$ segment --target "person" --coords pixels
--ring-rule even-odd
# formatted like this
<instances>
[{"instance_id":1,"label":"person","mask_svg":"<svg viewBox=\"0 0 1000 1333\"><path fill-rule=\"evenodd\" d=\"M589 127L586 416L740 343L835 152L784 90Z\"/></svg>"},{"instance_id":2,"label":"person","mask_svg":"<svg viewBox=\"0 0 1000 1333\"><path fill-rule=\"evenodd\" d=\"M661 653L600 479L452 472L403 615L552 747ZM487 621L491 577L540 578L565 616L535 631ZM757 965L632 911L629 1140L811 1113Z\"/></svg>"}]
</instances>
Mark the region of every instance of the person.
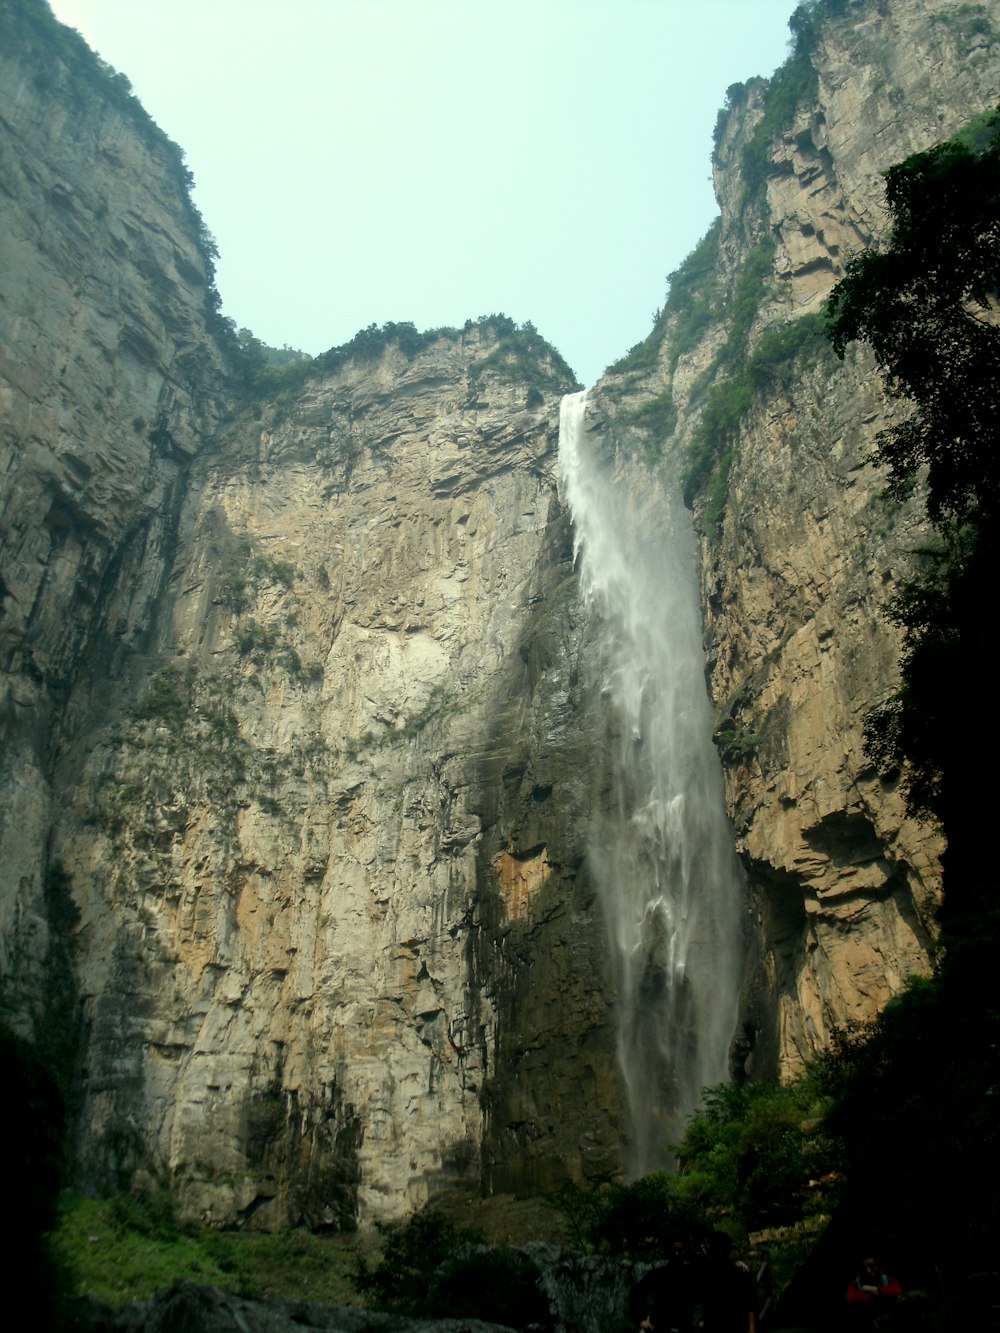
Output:
<instances>
[{"instance_id":1,"label":"person","mask_svg":"<svg viewBox=\"0 0 1000 1333\"><path fill-rule=\"evenodd\" d=\"M756 1254L751 1269L756 1290L757 1321L758 1329L769 1324L774 1312L773 1276L769 1249L763 1249Z\"/></svg>"},{"instance_id":2,"label":"person","mask_svg":"<svg viewBox=\"0 0 1000 1333\"><path fill-rule=\"evenodd\" d=\"M629 1300L630 1314L644 1333L690 1333L693 1323L694 1282L692 1269L683 1241L675 1239L670 1246L665 1262L649 1271L632 1289Z\"/></svg>"},{"instance_id":3,"label":"person","mask_svg":"<svg viewBox=\"0 0 1000 1333\"><path fill-rule=\"evenodd\" d=\"M756 1289L753 1277L744 1265L734 1262L731 1256L732 1240L727 1234L715 1231L710 1239L703 1273L702 1322L703 1333L757 1333Z\"/></svg>"},{"instance_id":4,"label":"person","mask_svg":"<svg viewBox=\"0 0 1000 1333\"><path fill-rule=\"evenodd\" d=\"M880 1313L892 1308L895 1301L903 1292L897 1279L880 1270L874 1256L863 1259L859 1272L848 1286L846 1296L847 1303L859 1318L873 1321Z\"/></svg>"}]
</instances>

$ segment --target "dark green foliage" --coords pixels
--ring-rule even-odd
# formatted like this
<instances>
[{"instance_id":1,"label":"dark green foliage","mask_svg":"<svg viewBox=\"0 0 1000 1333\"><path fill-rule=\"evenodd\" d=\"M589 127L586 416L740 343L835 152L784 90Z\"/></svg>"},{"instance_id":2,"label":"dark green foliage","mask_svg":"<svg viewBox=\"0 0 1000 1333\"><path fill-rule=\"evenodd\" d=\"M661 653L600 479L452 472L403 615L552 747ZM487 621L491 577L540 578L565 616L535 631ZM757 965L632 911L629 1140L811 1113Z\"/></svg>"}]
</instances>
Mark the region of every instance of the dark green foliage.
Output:
<instances>
[{"instance_id":1,"label":"dark green foliage","mask_svg":"<svg viewBox=\"0 0 1000 1333\"><path fill-rule=\"evenodd\" d=\"M640 427L648 433L648 443L646 449L647 462L655 463L661 455L663 446L674 430L678 418L671 391L667 391L651 399L634 409L622 411L618 419L623 423Z\"/></svg>"},{"instance_id":2,"label":"dark green foliage","mask_svg":"<svg viewBox=\"0 0 1000 1333\"><path fill-rule=\"evenodd\" d=\"M728 484L740 423L759 395L777 388L788 388L798 367L828 353L821 315L805 315L794 321L773 325L764 331L749 358L745 354L747 333L754 314L751 297L755 283L760 292L765 247L757 247L753 281L741 282L734 313L735 336L731 338L721 363L731 365L730 373L709 390L697 430L693 434L682 479L685 504L692 505L698 494L704 497L703 520L709 530L721 520L728 491ZM743 360L732 361L743 345Z\"/></svg>"},{"instance_id":3,"label":"dark green foliage","mask_svg":"<svg viewBox=\"0 0 1000 1333\"><path fill-rule=\"evenodd\" d=\"M878 434L874 458L887 467L889 497L905 499L918 476L926 478L927 513L938 535L938 548L893 603L890 616L904 629L901 691L868 718L867 753L886 775L905 765L904 780L911 812L939 817L948 835L950 864L972 852L978 828L989 818L989 803L981 784L970 780L965 745L969 664L987 652L983 602L997 583L1000 506L997 405L1000 400L1000 330L996 317L996 294L1000 286L1000 138L996 114L985 121L979 116L959 138L909 159L886 173L886 193L894 225L888 247L853 259L829 301L829 324L834 348L841 356L854 338L870 344L890 393L914 405L905 420ZM980 744L991 743L995 726L980 730ZM986 141L980 152L965 146Z\"/></svg>"},{"instance_id":4,"label":"dark green foliage","mask_svg":"<svg viewBox=\"0 0 1000 1333\"><path fill-rule=\"evenodd\" d=\"M294 393L310 379L329 374L350 363L369 364L380 359L389 347L395 347L409 359L443 338L455 343L474 330L496 337L498 346L484 361L476 363L471 372L475 381L487 368L514 382L525 382L536 395L528 405L537 406L537 394L544 390L562 392L578 386L572 372L556 350L543 340L529 320L522 327L502 313L467 321L463 329L443 328L420 331L410 322L388 322L381 326L373 324L359 331L350 341L311 358L285 348L290 355L283 357L256 339L248 329L240 330L242 375L248 392L256 399Z\"/></svg>"},{"instance_id":5,"label":"dark green foliage","mask_svg":"<svg viewBox=\"0 0 1000 1333\"><path fill-rule=\"evenodd\" d=\"M477 1243L482 1239L478 1234L457 1228L439 1212L429 1209L418 1213L401 1223L377 1223L376 1227L382 1240L383 1253L376 1265L370 1265L363 1257L359 1259L355 1282L358 1289L376 1307L404 1314L418 1314L426 1311L429 1293L436 1269L464 1243Z\"/></svg>"},{"instance_id":6,"label":"dark green foliage","mask_svg":"<svg viewBox=\"0 0 1000 1333\"><path fill-rule=\"evenodd\" d=\"M760 239L748 253L738 278L731 300L727 303L726 312L729 323L729 332L721 356L722 366L733 365L745 359L751 329L763 302L772 275L775 250L775 241L770 235Z\"/></svg>"},{"instance_id":7,"label":"dark green foliage","mask_svg":"<svg viewBox=\"0 0 1000 1333\"><path fill-rule=\"evenodd\" d=\"M740 421L752 404L754 397L752 387L745 381L725 380L711 391L705 405L699 425L693 436L682 478L684 503L690 507L710 482L716 479L721 487L723 503L733 458L733 448ZM721 517L721 508L713 502L710 514L706 505L705 526L713 526Z\"/></svg>"},{"instance_id":8,"label":"dark green foliage","mask_svg":"<svg viewBox=\"0 0 1000 1333\"><path fill-rule=\"evenodd\" d=\"M409 360L440 337L439 332L433 330L421 332L409 321L398 323L389 322L381 326L372 324L359 331L342 350L346 353L346 358L357 363L366 364L379 360L390 345L396 346Z\"/></svg>"},{"instance_id":9,"label":"dark green foliage","mask_svg":"<svg viewBox=\"0 0 1000 1333\"><path fill-rule=\"evenodd\" d=\"M794 320L772 325L763 331L747 364L747 377L759 393L778 387L786 389L791 385L795 371L805 361L812 360L829 354L824 314L816 312L804 315Z\"/></svg>"},{"instance_id":10,"label":"dark green foliage","mask_svg":"<svg viewBox=\"0 0 1000 1333\"><path fill-rule=\"evenodd\" d=\"M234 638L238 653L252 661L265 661L278 642L278 633L275 627L268 625L262 625L254 621L250 621L237 631Z\"/></svg>"},{"instance_id":11,"label":"dark green foliage","mask_svg":"<svg viewBox=\"0 0 1000 1333\"><path fill-rule=\"evenodd\" d=\"M806 55L793 57L778 69L771 81L765 103L764 114L743 149L741 160L741 172L745 187L750 195L760 190L766 182L769 169L769 146L776 135L790 125L800 104L814 100L817 92L817 74L810 58Z\"/></svg>"},{"instance_id":12,"label":"dark green foliage","mask_svg":"<svg viewBox=\"0 0 1000 1333\"><path fill-rule=\"evenodd\" d=\"M996 553L973 525L949 525L941 531L941 545L918 553L920 564L917 575L900 587L887 608L887 617L905 632L901 661L902 686L893 696L870 712L866 720L865 755L885 778L895 778L902 771L908 807L916 816L945 816L948 804L944 776L955 746L962 743L963 699L941 694L945 684L964 674L967 653L987 654L989 645L982 617L983 591L996 575ZM950 726L960 730L949 735Z\"/></svg>"},{"instance_id":13,"label":"dark green foliage","mask_svg":"<svg viewBox=\"0 0 1000 1333\"><path fill-rule=\"evenodd\" d=\"M682 355L692 350L709 325L719 314L716 277L721 229L721 217L715 219L708 232L678 268L669 275L669 289L664 311L665 318L675 318L671 347L672 367Z\"/></svg>"},{"instance_id":14,"label":"dark green foliage","mask_svg":"<svg viewBox=\"0 0 1000 1333\"><path fill-rule=\"evenodd\" d=\"M956 134L950 142L963 148L976 155L981 154L993 145L997 132L997 110L990 109L973 118Z\"/></svg>"},{"instance_id":15,"label":"dark green foliage","mask_svg":"<svg viewBox=\"0 0 1000 1333\"><path fill-rule=\"evenodd\" d=\"M852 0L804 0L788 20L788 27L792 34L792 51L783 65L773 73L764 96L764 111L744 149L740 165L748 200L760 194L771 169L768 148L775 136L789 128L801 104L815 101L819 79L812 59L825 17L845 12Z\"/></svg>"},{"instance_id":16,"label":"dark green foliage","mask_svg":"<svg viewBox=\"0 0 1000 1333\"><path fill-rule=\"evenodd\" d=\"M1000 285L1000 140L994 115L990 145L978 154L954 140L910 159L886 173L886 199L894 222L891 240L885 251L870 251L852 260L830 298L829 317L833 348L842 356L849 341L863 340L872 347L890 392L916 404L912 416L878 436L878 459L888 466L890 494L924 465L928 470L928 511L933 521L995 515L1000 495L1000 476L995 466L996 406L1000 398L1000 329L995 321L996 294Z\"/></svg>"},{"instance_id":17,"label":"dark green foliage","mask_svg":"<svg viewBox=\"0 0 1000 1333\"><path fill-rule=\"evenodd\" d=\"M713 142L717 150L723 140L733 111L742 108L746 103L750 88L763 82L760 77L743 82L737 82L729 86L726 91L723 107L719 110L713 132Z\"/></svg>"},{"instance_id":18,"label":"dark green foliage","mask_svg":"<svg viewBox=\"0 0 1000 1333\"><path fill-rule=\"evenodd\" d=\"M281 372L287 368L307 364L311 359L307 354L286 344L280 349L268 345L257 339L249 328L241 327L234 333L238 351L238 360L241 377L247 387L258 385L270 377L280 381Z\"/></svg>"},{"instance_id":19,"label":"dark green foliage","mask_svg":"<svg viewBox=\"0 0 1000 1333\"><path fill-rule=\"evenodd\" d=\"M828 1124L843 1140L852 1217L872 1219L914 1256L916 1269L935 1274L955 1303L968 1292L970 1274L995 1271L1000 1169L995 1119L1000 1089L1000 1018L992 976L1000 927L994 870L983 844L995 819L995 795L982 776L981 758L997 749L997 725L991 709L969 710L983 661L992 660L987 625L1000 567L998 547L997 410L1000 394L996 292L1000 284L1000 124L994 115L985 126L982 116L955 140L909 159L886 174L893 228L887 249L853 260L830 302L831 334L838 353L855 337L872 346L891 393L913 404L910 417L879 435L874 458L888 468L890 494L905 497L915 481L926 477L927 509L938 541L892 604L891 615L904 629L901 691L869 720L866 749L889 779L903 767L910 811L939 819L947 840L938 971L932 979L912 984L867 1031L844 1035L825 1065L836 1103ZM948 1327L987 1327L988 1315L951 1309Z\"/></svg>"},{"instance_id":20,"label":"dark green foliage","mask_svg":"<svg viewBox=\"0 0 1000 1333\"><path fill-rule=\"evenodd\" d=\"M237 540L224 557L217 590L218 602L237 615L242 614L256 597L262 587L276 583L289 590L300 574L293 563L262 554L254 554L249 539L243 538Z\"/></svg>"},{"instance_id":21,"label":"dark green foliage","mask_svg":"<svg viewBox=\"0 0 1000 1333\"><path fill-rule=\"evenodd\" d=\"M550 1325L550 1313L547 1301L539 1286L540 1273L536 1264L520 1251L507 1247L488 1247L465 1245L438 1267L428 1291L425 1312L438 1318L479 1319L517 1329L544 1328Z\"/></svg>"},{"instance_id":22,"label":"dark green foliage","mask_svg":"<svg viewBox=\"0 0 1000 1333\"><path fill-rule=\"evenodd\" d=\"M60 1280L45 1236L54 1223L61 1180L65 1167L65 1107L54 1077L31 1044L0 1022L0 1059L4 1073L4 1126L9 1149L5 1165L5 1181L15 1212L13 1225L8 1228L4 1243L5 1270L30 1294L33 1327L56 1327Z\"/></svg>"},{"instance_id":23,"label":"dark green foliage","mask_svg":"<svg viewBox=\"0 0 1000 1333\"><path fill-rule=\"evenodd\" d=\"M721 1085L704 1091L702 1109L693 1117L677 1150L679 1170L676 1189L680 1198L703 1209L709 1215L726 1218L738 1237L770 1225L791 1225L830 1207L836 1198L830 1185L825 1189L809 1184L833 1173L837 1162L837 1148L821 1126L827 1103L813 1079L805 1077L785 1086L748 1085L743 1087Z\"/></svg>"},{"instance_id":24,"label":"dark green foliage","mask_svg":"<svg viewBox=\"0 0 1000 1333\"><path fill-rule=\"evenodd\" d=\"M672 1241L680 1239L692 1250L705 1240L711 1228L699 1208L677 1194L675 1177L662 1171L642 1177L631 1185L612 1185L591 1198L585 1228L585 1235L588 1246L601 1253L625 1255L635 1259L654 1261L662 1258Z\"/></svg>"},{"instance_id":25,"label":"dark green foliage","mask_svg":"<svg viewBox=\"0 0 1000 1333\"><path fill-rule=\"evenodd\" d=\"M357 1302L349 1276L356 1246L354 1238L335 1234L319 1236L298 1229L277 1234L209 1231L178 1224L170 1197L157 1189L142 1196L121 1196L102 1201L63 1195L53 1246L64 1268L71 1272L80 1295L116 1308L131 1300L147 1297L182 1280L200 1281L253 1299L317 1300L334 1306ZM74 1321L66 1320L61 1328L90 1327L81 1314Z\"/></svg>"},{"instance_id":26,"label":"dark green foliage","mask_svg":"<svg viewBox=\"0 0 1000 1333\"><path fill-rule=\"evenodd\" d=\"M748 197L753 197L765 184L769 170L768 147L777 134L790 127L800 103L815 101L819 79L811 58L825 13L844 7L829 0L805 0L790 16L789 25L792 35L792 52L769 81L764 99L763 114L742 152L741 171Z\"/></svg>"},{"instance_id":27,"label":"dark green foliage","mask_svg":"<svg viewBox=\"0 0 1000 1333\"><path fill-rule=\"evenodd\" d=\"M541 337L530 321L519 327L504 316L497 316L497 329L502 330L496 347L483 360L477 361L469 368L469 379L475 386L487 371L508 382L525 384L539 396L549 393L561 393L580 387L573 373L558 352Z\"/></svg>"},{"instance_id":28,"label":"dark green foliage","mask_svg":"<svg viewBox=\"0 0 1000 1333\"><path fill-rule=\"evenodd\" d=\"M666 309L677 314L674 365L682 352L693 346L711 320L724 313L728 321L728 337L708 374L730 371L728 377L715 384L707 398L698 428L693 434L681 480L685 503L690 507L697 496L711 490L704 507L705 523L710 528L716 525L724 507L733 455L733 445L741 418L752 405L755 384L738 371L745 366L750 329L765 296L773 265L774 240L765 236L750 251L737 279L731 300L723 308L717 304L713 279L718 252L718 222L674 275Z\"/></svg>"},{"instance_id":29,"label":"dark green foliage","mask_svg":"<svg viewBox=\"0 0 1000 1333\"><path fill-rule=\"evenodd\" d=\"M171 664L160 669L150 680L143 698L136 712L137 719L162 722L175 727L182 725L191 707L193 680L192 671L182 671Z\"/></svg>"},{"instance_id":30,"label":"dark green foliage","mask_svg":"<svg viewBox=\"0 0 1000 1333\"><path fill-rule=\"evenodd\" d=\"M719 315L716 297L715 276L721 230L721 218L717 217L706 234L677 268L668 275L668 291L665 304L654 316L653 327L646 339L632 347L626 355L607 369L609 374L624 375L651 370L656 366L669 320L674 321L670 345L671 353L671 368L675 367L681 355L693 348L709 323Z\"/></svg>"},{"instance_id":31,"label":"dark green foliage","mask_svg":"<svg viewBox=\"0 0 1000 1333\"><path fill-rule=\"evenodd\" d=\"M931 15L930 21L936 25L944 26L955 32L959 42L966 43L975 36L996 37L996 30L984 4L962 3L953 9Z\"/></svg>"},{"instance_id":32,"label":"dark green foliage","mask_svg":"<svg viewBox=\"0 0 1000 1333\"><path fill-rule=\"evenodd\" d=\"M285 561L266 555L258 555L253 559L252 570L253 577L259 582L265 582L278 583L287 589L291 587L297 576L297 569L291 562Z\"/></svg>"},{"instance_id":33,"label":"dark green foliage","mask_svg":"<svg viewBox=\"0 0 1000 1333\"><path fill-rule=\"evenodd\" d=\"M183 151L159 128L134 95L129 80L93 52L79 33L57 21L45 0L18 0L18 4L0 4L0 40L8 50L22 48L26 62L34 60L39 70L35 84L47 92L59 85L72 106L82 109L109 105L120 114L163 166L166 176L174 182L205 269L204 317L207 328L235 363L238 356L233 323L220 315L221 298L215 286L215 264L219 249L190 195L195 179L185 163Z\"/></svg>"},{"instance_id":34,"label":"dark green foliage","mask_svg":"<svg viewBox=\"0 0 1000 1333\"><path fill-rule=\"evenodd\" d=\"M713 741L724 765L734 765L746 762L755 756L760 746L760 737L757 733L741 728L733 718L727 716L713 733Z\"/></svg>"},{"instance_id":35,"label":"dark green foliage","mask_svg":"<svg viewBox=\"0 0 1000 1333\"><path fill-rule=\"evenodd\" d=\"M656 366L664 334L663 312L659 310L654 318L654 325L649 335L643 340L635 345L622 357L605 369L607 374L621 375L650 370Z\"/></svg>"},{"instance_id":36,"label":"dark green foliage","mask_svg":"<svg viewBox=\"0 0 1000 1333\"><path fill-rule=\"evenodd\" d=\"M116 1226L122 1231L131 1231L154 1240L175 1240L183 1231L177 1218L175 1201L168 1188L162 1184L145 1189L139 1189L114 1196L109 1202L110 1213Z\"/></svg>"},{"instance_id":37,"label":"dark green foliage","mask_svg":"<svg viewBox=\"0 0 1000 1333\"><path fill-rule=\"evenodd\" d=\"M790 16L788 24L791 34L791 52L786 60L768 81L758 77L732 85L727 89L724 106L718 114L713 136L717 150L723 140L732 112L744 106L752 89L766 84L762 117L743 153L742 168L749 194L763 184L768 170L767 147L776 134L789 127L800 103L816 98L817 76L812 60L825 18L844 14L858 0L803 0Z\"/></svg>"},{"instance_id":38,"label":"dark green foliage","mask_svg":"<svg viewBox=\"0 0 1000 1333\"><path fill-rule=\"evenodd\" d=\"M867 1028L842 1034L816 1072L834 1101L826 1126L838 1139L849 1186L847 1200L850 1215L892 1237L925 1283L933 1275L957 1292L969 1272L996 1270L996 1227L1000 1212L1000 1143L996 1131L996 1103L1000 1095L1000 1013L991 981L1000 922L995 908L979 917L965 938L949 933L942 965L934 978L914 980Z\"/></svg>"}]
</instances>

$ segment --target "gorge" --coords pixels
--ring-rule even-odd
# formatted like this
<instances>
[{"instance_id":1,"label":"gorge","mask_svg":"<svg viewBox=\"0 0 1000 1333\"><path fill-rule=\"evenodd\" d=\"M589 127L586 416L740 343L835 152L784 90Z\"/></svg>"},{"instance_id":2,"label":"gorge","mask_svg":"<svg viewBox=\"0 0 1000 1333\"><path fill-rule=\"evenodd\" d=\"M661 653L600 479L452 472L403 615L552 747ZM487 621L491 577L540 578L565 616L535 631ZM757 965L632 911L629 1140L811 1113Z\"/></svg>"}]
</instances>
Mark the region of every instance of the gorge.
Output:
<instances>
[{"instance_id":1,"label":"gorge","mask_svg":"<svg viewBox=\"0 0 1000 1333\"><path fill-rule=\"evenodd\" d=\"M215 1225L340 1227L403 1215L447 1190L535 1193L654 1165L704 1082L793 1075L845 1023L870 1017L930 962L942 845L933 827L907 817L898 788L863 757L863 716L896 686L898 637L882 610L923 536L919 504L888 505L869 455L877 431L896 414L862 349L837 362L821 336L819 311L848 257L885 236L880 172L989 110L1000 84L1000 5L917 0L830 0L801 7L788 65L730 90L715 135L719 222L676 274L651 334L564 411L582 453L559 464L559 403L580 386L535 331L497 315L431 334L392 324L281 374L250 376L218 311L209 250L177 152L118 81L36 0L0 10L0 651L0 961L7 1021L61 1071L72 1098L79 1183L100 1193L152 1176L166 1180L186 1216ZM645 583L638 552L690 518L675 502L679 488L693 511L696 590L660 619L689 626L681 674L710 693L692 731L714 737L723 777L697 759L696 791L718 788L729 822L670 769L677 753L645 709L677 688ZM622 1067L649 1066L662 1035L633 1020L653 992L682 1059L655 1077L683 1081L670 1124L637 1118ZM634 882L637 862L646 886L679 874L695 895L684 904L644 887L623 925L648 931L633 974L616 957L601 881ZM636 548L602 554L580 457L614 480ZM636 621L648 660L618 657L605 625ZM629 613L610 608L617 559L640 600ZM694 816L680 859L673 818ZM649 815L640 841L632 801Z\"/></svg>"}]
</instances>

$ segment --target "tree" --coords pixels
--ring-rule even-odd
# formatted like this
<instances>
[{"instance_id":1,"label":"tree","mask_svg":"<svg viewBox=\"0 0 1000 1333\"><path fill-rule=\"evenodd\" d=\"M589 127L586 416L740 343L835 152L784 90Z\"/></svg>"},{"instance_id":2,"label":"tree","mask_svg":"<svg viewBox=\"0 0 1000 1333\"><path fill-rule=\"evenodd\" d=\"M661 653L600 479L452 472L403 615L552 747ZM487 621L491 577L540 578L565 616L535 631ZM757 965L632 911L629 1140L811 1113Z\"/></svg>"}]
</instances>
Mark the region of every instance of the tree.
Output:
<instances>
[{"instance_id":1,"label":"tree","mask_svg":"<svg viewBox=\"0 0 1000 1333\"><path fill-rule=\"evenodd\" d=\"M954 1302L975 1293L975 1273L994 1266L1000 1161L991 1119L1000 1089L1000 1017L992 975L1000 929L990 839L997 801L988 775L998 736L992 696L992 623L998 574L1000 346L1000 112L977 117L957 138L911 158L886 173L886 193L893 226L886 249L854 258L828 305L829 332L838 355L856 338L870 344L891 394L909 403L912 411L877 437L875 458L889 468L889 493L900 498L922 484L935 541L918 574L897 593L889 615L903 630L900 691L869 718L866 750L884 768L903 764L910 812L938 818L946 836L942 944L934 977L910 986L857 1041L847 1034L828 1060L835 1106L827 1126L843 1139L849 1190L845 1215L855 1232L875 1222L909 1254L915 1277L936 1273L949 1295L948 1326L983 1326L982 1313L961 1313Z\"/></svg>"},{"instance_id":2,"label":"tree","mask_svg":"<svg viewBox=\"0 0 1000 1333\"><path fill-rule=\"evenodd\" d=\"M927 466L927 507L932 523L995 520L1000 487L995 461L1000 393L1000 330L997 294L1000 283L1000 113L993 113L983 122L970 128L966 136L976 142L976 129L989 134L987 145L978 152L960 137L911 158L886 172L886 199L894 223L887 250L867 252L852 260L830 299L828 316L834 349L842 356L849 341L864 340L872 347L890 393L914 403L912 416L880 434L876 453L890 469L890 494L905 494L921 467Z\"/></svg>"},{"instance_id":3,"label":"tree","mask_svg":"<svg viewBox=\"0 0 1000 1333\"><path fill-rule=\"evenodd\" d=\"M937 539L917 576L900 590L889 613L904 631L900 691L869 717L866 749L884 771L903 765L910 812L939 819L947 836L946 896L952 907L982 879L981 836L995 802L975 760L994 749L997 725L989 702L977 714L970 706L980 693L977 672L990 656L987 634L998 570L997 543L1000 479L997 467L1000 386L1000 112L973 121L959 137L903 162L886 172L886 195L893 226L887 247L855 257L831 296L827 315L833 347L841 357L855 338L871 345L889 393L910 403L913 411L878 436L874 457L889 468L889 495L904 497L923 478L928 515Z\"/></svg>"}]
</instances>

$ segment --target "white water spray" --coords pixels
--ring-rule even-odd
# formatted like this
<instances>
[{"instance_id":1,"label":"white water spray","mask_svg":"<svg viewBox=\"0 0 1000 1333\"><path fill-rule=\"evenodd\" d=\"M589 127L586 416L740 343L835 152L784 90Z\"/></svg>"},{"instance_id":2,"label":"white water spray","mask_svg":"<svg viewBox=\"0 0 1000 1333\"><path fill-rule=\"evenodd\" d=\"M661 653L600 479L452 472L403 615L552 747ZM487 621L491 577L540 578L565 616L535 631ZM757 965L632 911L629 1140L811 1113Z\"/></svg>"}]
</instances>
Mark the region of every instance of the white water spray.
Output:
<instances>
[{"instance_id":1,"label":"white water spray","mask_svg":"<svg viewBox=\"0 0 1000 1333\"><path fill-rule=\"evenodd\" d=\"M584 423L586 392L562 399L559 454L565 492L572 514L583 599L599 617L610 669L605 693L621 724L616 783L617 808L592 827L589 857L603 904L619 985L619 1056L628 1092L633 1132L631 1169L638 1174L669 1164L669 1144L678 1140L704 1086L725 1080L729 1045L736 1025L742 954L740 879L725 811L721 771L711 739L711 714L705 686L694 546L688 515L679 501L616 486L611 469L588 449Z\"/></svg>"}]
</instances>

